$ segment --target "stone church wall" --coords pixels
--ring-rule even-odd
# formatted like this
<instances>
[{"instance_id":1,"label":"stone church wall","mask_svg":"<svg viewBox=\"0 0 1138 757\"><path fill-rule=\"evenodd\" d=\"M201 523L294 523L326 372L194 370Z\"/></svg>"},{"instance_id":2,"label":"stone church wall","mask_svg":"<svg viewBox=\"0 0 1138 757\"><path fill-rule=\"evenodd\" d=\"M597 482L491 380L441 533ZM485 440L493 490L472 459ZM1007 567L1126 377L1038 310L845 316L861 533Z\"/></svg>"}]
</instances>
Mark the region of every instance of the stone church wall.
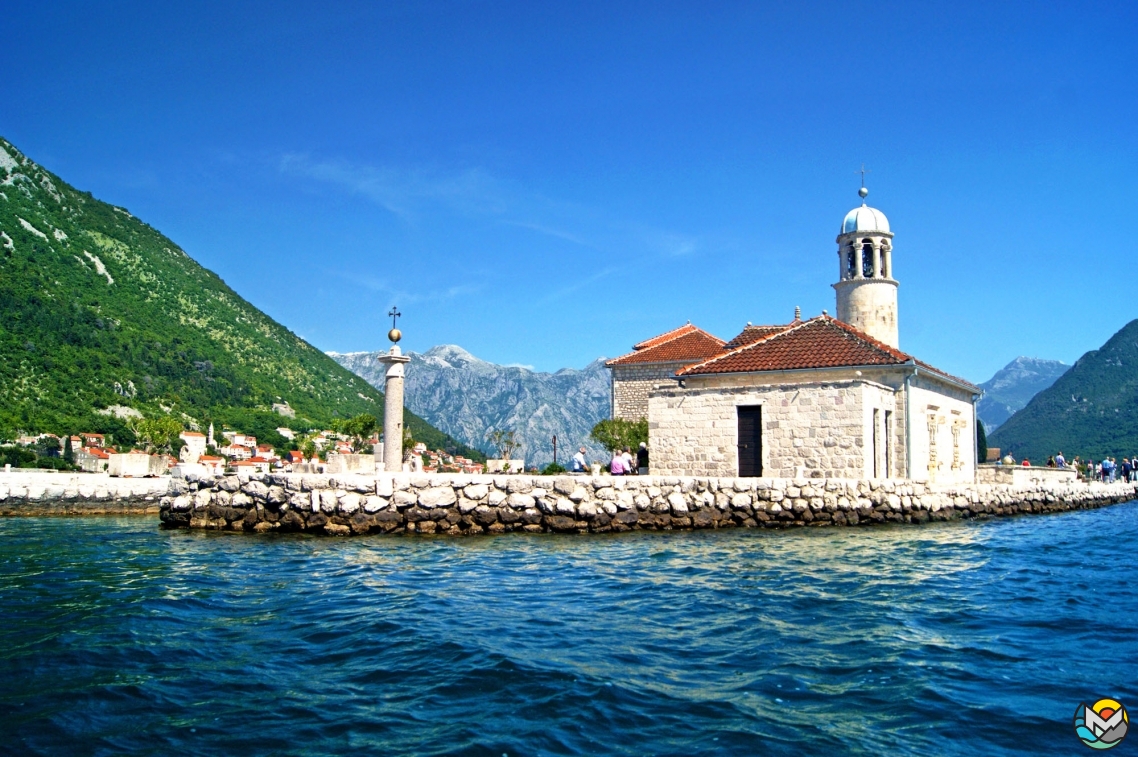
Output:
<instances>
[{"instance_id":1,"label":"stone church wall","mask_svg":"<svg viewBox=\"0 0 1138 757\"><path fill-rule=\"evenodd\" d=\"M970 394L923 376L911 380L910 411L912 415L911 443L912 465L910 476L913 480L947 484L972 482L975 477L976 462L975 438L976 434L974 411Z\"/></svg>"},{"instance_id":2,"label":"stone church wall","mask_svg":"<svg viewBox=\"0 0 1138 757\"><path fill-rule=\"evenodd\" d=\"M674 373L687 364L682 362L616 366L611 367L612 395L612 418L636 421L648 417L648 397L654 386L675 382Z\"/></svg>"},{"instance_id":3,"label":"stone church wall","mask_svg":"<svg viewBox=\"0 0 1138 757\"><path fill-rule=\"evenodd\" d=\"M733 476L738 474L738 405L762 405L762 457L764 474L786 478L805 477L865 478L872 475L874 456L878 455L880 477L885 478L886 455L892 463L888 468L895 477L903 476L903 453L898 448L897 419L901 414L892 388L861 379L818 382L816 373L809 377L789 374L783 384L759 384L755 376L725 376L688 379L686 388L657 389L650 397L649 443L652 474ZM878 451L870 447L875 408L882 430L877 437ZM892 433L887 444L884 432L885 410L889 410Z\"/></svg>"}]
</instances>

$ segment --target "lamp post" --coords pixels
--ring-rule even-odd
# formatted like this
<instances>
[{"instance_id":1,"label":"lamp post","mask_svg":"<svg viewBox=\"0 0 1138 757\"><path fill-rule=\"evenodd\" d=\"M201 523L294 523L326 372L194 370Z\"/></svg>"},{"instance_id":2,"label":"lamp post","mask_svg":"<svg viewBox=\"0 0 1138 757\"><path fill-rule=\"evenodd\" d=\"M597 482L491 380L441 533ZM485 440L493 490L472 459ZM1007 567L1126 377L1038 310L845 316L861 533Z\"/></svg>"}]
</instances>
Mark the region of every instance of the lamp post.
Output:
<instances>
[{"instance_id":1,"label":"lamp post","mask_svg":"<svg viewBox=\"0 0 1138 757\"><path fill-rule=\"evenodd\" d=\"M388 352L380 355L377 360L387 366L385 376L384 440L383 455L385 472L398 472L402 470L404 364L410 361L409 357L403 356L397 343L401 338L401 332L396 327L396 319L402 315L394 306L388 314L393 320L393 325L388 335L392 345Z\"/></svg>"}]
</instances>

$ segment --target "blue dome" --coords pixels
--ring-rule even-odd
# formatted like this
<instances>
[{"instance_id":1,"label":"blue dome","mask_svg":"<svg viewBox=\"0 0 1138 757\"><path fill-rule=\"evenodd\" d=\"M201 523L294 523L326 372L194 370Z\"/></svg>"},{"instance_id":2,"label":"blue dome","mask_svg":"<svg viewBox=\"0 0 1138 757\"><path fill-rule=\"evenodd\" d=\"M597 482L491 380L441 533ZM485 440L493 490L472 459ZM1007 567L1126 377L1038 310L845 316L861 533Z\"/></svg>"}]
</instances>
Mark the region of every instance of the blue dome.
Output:
<instances>
[{"instance_id":1,"label":"blue dome","mask_svg":"<svg viewBox=\"0 0 1138 757\"><path fill-rule=\"evenodd\" d=\"M845 217L841 229L842 234L857 232L890 232L889 222L882 211L863 205L850 211Z\"/></svg>"}]
</instances>

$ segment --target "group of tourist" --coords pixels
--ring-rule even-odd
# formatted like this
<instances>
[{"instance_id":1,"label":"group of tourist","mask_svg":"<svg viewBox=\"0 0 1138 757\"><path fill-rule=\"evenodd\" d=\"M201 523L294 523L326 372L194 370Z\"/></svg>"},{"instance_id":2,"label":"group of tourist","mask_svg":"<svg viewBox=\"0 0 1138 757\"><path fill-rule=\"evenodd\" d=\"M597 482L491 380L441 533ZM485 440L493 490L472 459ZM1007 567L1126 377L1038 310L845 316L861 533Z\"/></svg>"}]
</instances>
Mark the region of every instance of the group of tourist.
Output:
<instances>
[{"instance_id":1,"label":"group of tourist","mask_svg":"<svg viewBox=\"0 0 1138 757\"><path fill-rule=\"evenodd\" d=\"M1106 482L1122 481L1127 482L1135 482L1138 478L1138 455L1131 458L1123 458L1121 465L1112 457L1107 457L1098 463L1088 460L1085 467L1086 471L1085 476L1088 481L1095 480Z\"/></svg>"},{"instance_id":2,"label":"group of tourist","mask_svg":"<svg viewBox=\"0 0 1138 757\"><path fill-rule=\"evenodd\" d=\"M1106 457L1097 463L1088 459L1084 464L1077 455L1072 462L1068 462L1061 451L1057 455L1049 457L1046 464L1047 468L1073 469L1087 481L1100 481L1110 483L1117 481L1128 482L1138 482L1138 455L1123 459L1120 465L1114 457ZM1004 465L1020 465L1028 467L1032 464L1026 457L1018 464L1012 455L1007 455L998 462Z\"/></svg>"},{"instance_id":3,"label":"group of tourist","mask_svg":"<svg viewBox=\"0 0 1138 757\"><path fill-rule=\"evenodd\" d=\"M647 444L642 441L634 458L628 446L613 451L609 467L610 475L648 475L649 463ZM588 473L590 469L586 458L586 448L582 446L572 460L570 464L570 472L582 474Z\"/></svg>"}]
</instances>

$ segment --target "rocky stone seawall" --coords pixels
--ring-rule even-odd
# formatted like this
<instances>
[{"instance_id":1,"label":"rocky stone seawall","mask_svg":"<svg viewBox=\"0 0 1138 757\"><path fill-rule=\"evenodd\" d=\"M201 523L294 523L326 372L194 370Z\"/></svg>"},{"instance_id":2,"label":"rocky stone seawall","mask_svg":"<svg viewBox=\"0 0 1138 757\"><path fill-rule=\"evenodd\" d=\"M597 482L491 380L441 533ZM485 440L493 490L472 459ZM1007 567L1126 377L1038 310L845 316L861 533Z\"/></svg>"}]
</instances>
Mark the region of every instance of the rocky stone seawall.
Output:
<instances>
[{"instance_id":1,"label":"rocky stone seawall","mask_svg":"<svg viewBox=\"0 0 1138 757\"><path fill-rule=\"evenodd\" d=\"M1078 484L1064 486L1046 482L1024 487L976 485L933 490L919 483L886 481L686 478L668 477L572 477L385 474L371 475L281 475L172 480L170 494L161 500L160 517L166 527L258 531L305 531L333 535L400 532L462 534L500 533L511 531L572 533L739 527L849 526L899 522L910 523L1095 508L1135 499L1135 484Z\"/></svg>"},{"instance_id":2,"label":"rocky stone seawall","mask_svg":"<svg viewBox=\"0 0 1138 757\"><path fill-rule=\"evenodd\" d=\"M154 514L159 512L160 500L170 492L170 476L146 478L119 478L100 473L80 473L31 470L14 470L0 473L0 516L64 516L118 514Z\"/></svg>"}]
</instances>

